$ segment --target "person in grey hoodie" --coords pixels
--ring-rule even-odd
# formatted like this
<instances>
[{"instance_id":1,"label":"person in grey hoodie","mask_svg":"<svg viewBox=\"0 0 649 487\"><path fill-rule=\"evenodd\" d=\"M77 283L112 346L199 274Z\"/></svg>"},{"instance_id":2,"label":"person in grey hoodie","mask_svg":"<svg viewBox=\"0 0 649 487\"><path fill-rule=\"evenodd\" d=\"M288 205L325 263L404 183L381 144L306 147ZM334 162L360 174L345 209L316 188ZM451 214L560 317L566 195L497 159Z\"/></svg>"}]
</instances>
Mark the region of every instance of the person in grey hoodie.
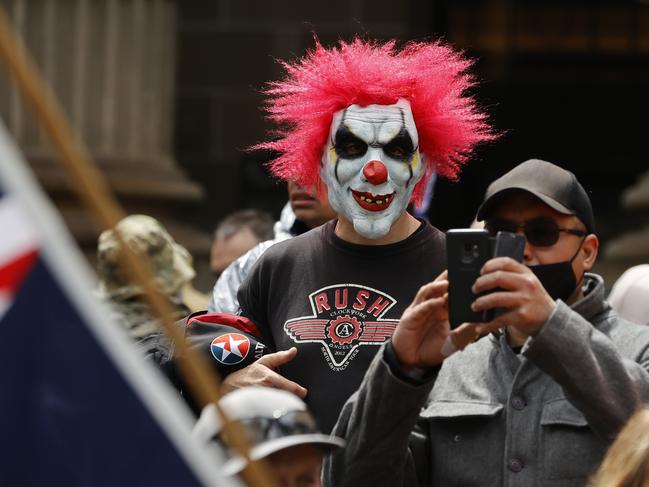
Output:
<instances>
[{"instance_id":1,"label":"person in grey hoodie","mask_svg":"<svg viewBox=\"0 0 649 487\"><path fill-rule=\"evenodd\" d=\"M583 486L596 469L610 443L634 411L649 401L649 328L624 321L607 304L602 277L590 272L597 257L598 245L590 199L573 174L547 162L534 159L521 164L490 185L477 217L492 234L500 230L522 233L526 238L523 265L507 257L495 258L486 263L472 289L476 295L492 290L472 301L474 311L502 307L508 311L489 323L464 324L452 331L448 322L446 272L422 288L400 319L392 338L374 358L358 391L345 404L333 433L347 440L347 449L335 453L325 465L325 485L334 486ZM483 336L460 352L465 337Z\"/></svg>"}]
</instances>

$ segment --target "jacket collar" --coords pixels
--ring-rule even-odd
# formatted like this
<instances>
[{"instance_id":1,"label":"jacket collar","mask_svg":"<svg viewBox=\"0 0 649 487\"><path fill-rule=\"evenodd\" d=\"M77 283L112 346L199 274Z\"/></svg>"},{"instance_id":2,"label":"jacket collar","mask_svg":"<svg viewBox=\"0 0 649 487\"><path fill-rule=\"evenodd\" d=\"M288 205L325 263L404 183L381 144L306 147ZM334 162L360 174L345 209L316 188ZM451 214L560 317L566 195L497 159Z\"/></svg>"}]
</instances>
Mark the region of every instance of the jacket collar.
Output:
<instances>
[{"instance_id":1,"label":"jacket collar","mask_svg":"<svg viewBox=\"0 0 649 487\"><path fill-rule=\"evenodd\" d=\"M586 273L584 277L583 292L585 296L573 304L571 308L587 320L592 322L592 318L601 313L611 308L605 300L605 288L603 278L596 274L590 273Z\"/></svg>"}]
</instances>

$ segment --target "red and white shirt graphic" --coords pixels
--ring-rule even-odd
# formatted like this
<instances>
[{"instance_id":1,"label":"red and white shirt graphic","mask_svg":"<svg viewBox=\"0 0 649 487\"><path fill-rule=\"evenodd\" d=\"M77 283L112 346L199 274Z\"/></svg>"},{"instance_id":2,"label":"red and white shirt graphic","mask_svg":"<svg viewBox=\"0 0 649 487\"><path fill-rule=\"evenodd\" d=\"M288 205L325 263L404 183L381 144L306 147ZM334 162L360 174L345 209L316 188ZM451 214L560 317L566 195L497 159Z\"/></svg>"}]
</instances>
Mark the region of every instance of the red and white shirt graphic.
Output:
<instances>
[{"instance_id":1,"label":"red and white shirt graphic","mask_svg":"<svg viewBox=\"0 0 649 487\"><path fill-rule=\"evenodd\" d=\"M296 343L321 343L328 364L334 370L342 370L355 356L359 347L366 346L378 346L390 338L398 323L398 319L384 319L385 314L395 305L396 300L387 294L372 288L355 284L338 284L322 288L310 294L309 298L312 314L286 321L284 325L284 332Z\"/></svg>"}]
</instances>

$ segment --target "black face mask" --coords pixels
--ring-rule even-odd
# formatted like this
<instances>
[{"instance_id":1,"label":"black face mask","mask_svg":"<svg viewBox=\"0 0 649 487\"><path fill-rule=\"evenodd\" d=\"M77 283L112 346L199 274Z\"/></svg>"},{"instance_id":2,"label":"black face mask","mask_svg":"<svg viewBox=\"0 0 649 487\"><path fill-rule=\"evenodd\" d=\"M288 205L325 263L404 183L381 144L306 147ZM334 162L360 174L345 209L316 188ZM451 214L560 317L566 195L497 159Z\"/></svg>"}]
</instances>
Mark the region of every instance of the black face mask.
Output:
<instances>
[{"instance_id":1,"label":"black face mask","mask_svg":"<svg viewBox=\"0 0 649 487\"><path fill-rule=\"evenodd\" d=\"M572 263L581 249L584 240L583 239L574 256L568 261L558 263L529 266L530 270L534 273L553 300L560 299L565 302L573 293L577 286L577 280L572 268Z\"/></svg>"}]
</instances>

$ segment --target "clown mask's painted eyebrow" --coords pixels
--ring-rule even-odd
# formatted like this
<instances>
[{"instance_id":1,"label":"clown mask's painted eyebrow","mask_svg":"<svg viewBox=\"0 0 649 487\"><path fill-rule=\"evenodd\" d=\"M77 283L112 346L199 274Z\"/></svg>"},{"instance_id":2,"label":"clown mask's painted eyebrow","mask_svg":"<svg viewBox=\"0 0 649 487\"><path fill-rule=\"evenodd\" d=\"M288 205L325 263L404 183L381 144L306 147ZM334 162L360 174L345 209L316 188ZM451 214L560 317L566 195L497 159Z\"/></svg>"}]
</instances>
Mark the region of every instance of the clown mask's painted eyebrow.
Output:
<instances>
[{"instance_id":1,"label":"clown mask's painted eyebrow","mask_svg":"<svg viewBox=\"0 0 649 487\"><path fill-rule=\"evenodd\" d=\"M405 124L405 115L402 107L393 105L389 106L385 105L373 105L366 107L359 107L354 105L344 110L342 120L343 124L346 121L368 123L379 126L385 123L394 123Z\"/></svg>"},{"instance_id":2,"label":"clown mask's painted eyebrow","mask_svg":"<svg viewBox=\"0 0 649 487\"><path fill-rule=\"evenodd\" d=\"M374 106L361 109L352 106L345 110L340 123L347 126L349 130L362 140L372 147L379 147L390 141L405 125L405 121L403 111L398 107L376 107Z\"/></svg>"}]
</instances>

